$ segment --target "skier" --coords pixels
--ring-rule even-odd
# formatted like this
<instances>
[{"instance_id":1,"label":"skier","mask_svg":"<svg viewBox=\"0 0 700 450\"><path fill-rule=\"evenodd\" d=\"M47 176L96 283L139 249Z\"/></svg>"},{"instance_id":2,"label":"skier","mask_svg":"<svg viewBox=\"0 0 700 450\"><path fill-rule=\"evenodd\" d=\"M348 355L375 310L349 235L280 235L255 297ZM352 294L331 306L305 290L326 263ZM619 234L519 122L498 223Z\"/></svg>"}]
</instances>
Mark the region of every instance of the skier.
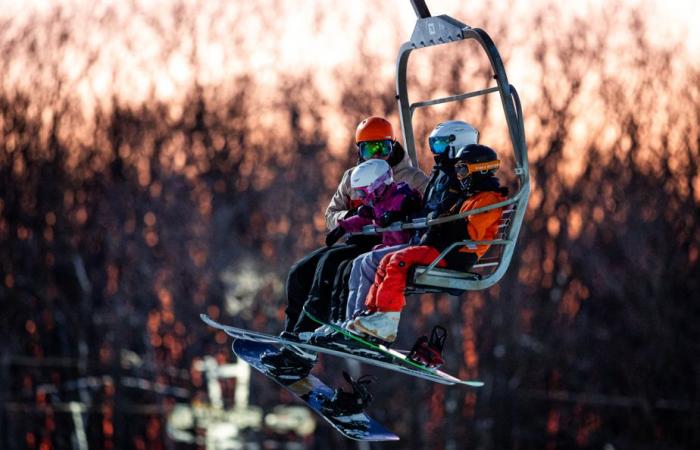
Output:
<instances>
[{"instance_id":1,"label":"skier","mask_svg":"<svg viewBox=\"0 0 700 450\"><path fill-rule=\"evenodd\" d=\"M428 186L426 187L422 212L418 216L437 215L450 206L462 195L459 182L455 176L453 160L461 147L478 143L478 131L468 123L456 120L439 123L430 133L428 142L435 161ZM407 247L407 243L375 250L360 255L352 261L349 276L338 275L335 282L332 303L332 319L338 324L354 318L364 309L364 303L374 279L379 263L384 256ZM311 343L323 345L335 341L343 341L344 337L338 333L334 333L330 327L319 327L312 338ZM418 242L417 235L414 243Z\"/></svg>"},{"instance_id":2,"label":"skier","mask_svg":"<svg viewBox=\"0 0 700 450\"><path fill-rule=\"evenodd\" d=\"M385 256L380 263L365 303L366 312L347 324L347 329L378 339L388 344L392 343L396 338L401 311L405 303L404 291L406 286L408 272L414 265L429 264L451 243L468 239L477 241L492 240L496 235L501 215L501 208L465 217L466 224L460 219L430 227L421 240L421 245L413 246ZM454 166L456 177L460 183L462 197L457 199L450 208L445 210L442 215L453 215L504 201L507 194L507 188L502 188L495 173L501 163L494 150L484 145L472 144L461 149L456 158ZM455 248L439 263L437 267L451 267L466 271L489 249L487 244Z\"/></svg>"},{"instance_id":3,"label":"skier","mask_svg":"<svg viewBox=\"0 0 700 450\"><path fill-rule=\"evenodd\" d=\"M328 302L333 280L336 274L339 264L369 250L379 242L377 237L353 236L345 244L332 246L340 237L338 231L334 232L340 221L355 215L362 201L351 188L351 168L344 173L339 185L325 212L326 225L330 232L325 240L327 245L310 253L294 264L290 269L285 288L287 301L285 330L280 335L292 340L298 339L298 333L315 330L317 324L301 313L304 305L315 305L313 309L319 311L329 311L328 304L323 308L323 303ZM410 159L401 145L396 140L391 123L384 118L373 116L361 121L356 130L355 139L360 163L373 159L385 160L391 166L395 180L407 183L412 188L422 192L428 181L427 176L411 165ZM289 374L303 377L310 371L316 361L316 355L296 347L286 346L279 352L265 354L260 360L275 374Z\"/></svg>"}]
</instances>

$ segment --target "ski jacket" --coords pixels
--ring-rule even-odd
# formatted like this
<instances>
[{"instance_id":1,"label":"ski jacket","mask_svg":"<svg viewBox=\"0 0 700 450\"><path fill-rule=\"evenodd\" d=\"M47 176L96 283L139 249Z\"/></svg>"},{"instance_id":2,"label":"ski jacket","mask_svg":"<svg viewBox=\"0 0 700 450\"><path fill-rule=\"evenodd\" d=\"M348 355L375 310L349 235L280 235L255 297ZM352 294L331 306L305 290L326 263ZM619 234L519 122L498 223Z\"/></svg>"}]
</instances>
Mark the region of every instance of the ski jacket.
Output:
<instances>
[{"instance_id":1,"label":"ski jacket","mask_svg":"<svg viewBox=\"0 0 700 450\"><path fill-rule=\"evenodd\" d=\"M441 252L453 243L464 240L471 240L475 241L492 240L496 237L502 212L502 208L498 208L467 217L463 220L457 220L430 227L422 239L420 244L432 246ZM445 215L452 215L465 212L500 202L506 199L507 190L502 188L480 191L475 193L453 206ZM474 263L476 259L480 258L488 251L489 245L472 245L459 247L449 252L445 259L450 267L468 266Z\"/></svg>"},{"instance_id":2,"label":"ski jacket","mask_svg":"<svg viewBox=\"0 0 700 450\"><path fill-rule=\"evenodd\" d=\"M454 167L451 160L444 160L439 156L435 158L435 165L433 166L430 178L424 193L423 209L420 216L427 216L432 211L436 217L440 215L455 204L462 196L461 189L454 173Z\"/></svg>"},{"instance_id":3,"label":"ski jacket","mask_svg":"<svg viewBox=\"0 0 700 450\"><path fill-rule=\"evenodd\" d=\"M362 204L360 200L352 190L350 182L353 167L344 172L338 187L329 204L325 212L326 227L330 230L334 229L338 224L340 220L352 214L352 211ZM428 182L428 178L420 169L413 167L409 157L403 148L399 144L395 148L395 154L387 161L392 167L393 177L396 182L403 182L422 194Z\"/></svg>"},{"instance_id":4,"label":"ski jacket","mask_svg":"<svg viewBox=\"0 0 700 450\"><path fill-rule=\"evenodd\" d=\"M362 217L358 215L353 216L347 219L341 219L338 224L347 232L360 232L364 226L372 224L379 225L378 221L386 212L397 212L404 216L414 213L420 208L420 196L419 192L411 188L408 184L401 182L398 183L394 182L387 187L386 191L378 201L374 201L371 205L374 219ZM409 231L388 231L382 233L382 241L381 245L374 248L393 246L407 243L413 234Z\"/></svg>"}]
</instances>

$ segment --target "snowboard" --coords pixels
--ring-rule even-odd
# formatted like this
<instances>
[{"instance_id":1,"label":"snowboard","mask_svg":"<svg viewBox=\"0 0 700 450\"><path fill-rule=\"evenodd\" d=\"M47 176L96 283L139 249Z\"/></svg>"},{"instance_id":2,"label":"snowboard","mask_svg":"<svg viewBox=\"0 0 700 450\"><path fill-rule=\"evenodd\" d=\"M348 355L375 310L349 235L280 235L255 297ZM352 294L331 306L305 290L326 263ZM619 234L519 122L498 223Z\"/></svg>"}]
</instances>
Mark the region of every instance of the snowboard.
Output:
<instances>
[{"instance_id":1,"label":"snowboard","mask_svg":"<svg viewBox=\"0 0 700 450\"><path fill-rule=\"evenodd\" d=\"M291 345L318 352L346 358L354 359L364 363L384 368L441 384L450 385L460 384L472 387L482 387L484 383L480 381L468 380L463 380L439 370L426 367L407 359L405 355L397 351L384 348L359 339L360 348L353 348L353 354L341 349L318 346L302 342L288 340L274 335L224 325L215 321L205 314L200 314L201 319L210 326L222 330L232 337L264 343L280 345Z\"/></svg>"},{"instance_id":2,"label":"snowboard","mask_svg":"<svg viewBox=\"0 0 700 450\"><path fill-rule=\"evenodd\" d=\"M386 428L363 412L350 415L343 415L323 406L324 400L329 400L334 396L334 391L317 377L311 374L297 381L291 382L276 377L268 372L267 368L262 363L260 359L263 354L268 351L280 351L274 344L258 342L238 338L233 341L232 349L237 356L254 368L277 383L303 402L322 417L339 432L350 439L364 441L392 441L399 440L398 436L390 432Z\"/></svg>"}]
</instances>

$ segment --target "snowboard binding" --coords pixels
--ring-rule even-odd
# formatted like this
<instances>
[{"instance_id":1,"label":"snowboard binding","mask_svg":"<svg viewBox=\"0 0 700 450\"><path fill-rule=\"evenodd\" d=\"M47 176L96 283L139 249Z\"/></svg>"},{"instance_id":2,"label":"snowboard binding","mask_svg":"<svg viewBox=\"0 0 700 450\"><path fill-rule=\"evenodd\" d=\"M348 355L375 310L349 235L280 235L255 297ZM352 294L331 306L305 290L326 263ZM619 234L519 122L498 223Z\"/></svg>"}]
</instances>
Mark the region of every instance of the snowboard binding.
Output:
<instances>
[{"instance_id":1,"label":"snowboard binding","mask_svg":"<svg viewBox=\"0 0 700 450\"><path fill-rule=\"evenodd\" d=\"M432 330L430 339L426 336L421 336L416 342L412 348L407 358L417 363L425 366L429 368L438 368L444 364L444 360L442 354L447 335L447 331L443 326L435 325Z\"/></svg>"},{"instance_id":2,"label":"snowboard binding","mask_svg":"<svg viewBox=\"0 0 700 450\"><path fill-rule=\"evenodd\" d=\"M355 380L350 376L347 372L343 371L343 376L346 381L351 387L352 391L348 393L341 388L335 389L334 394L332 398L323 398L321 402L321 407L324 413L340 416L349 416L362 413L365 408L371 403L373 397L368 388L370 384L376 380L376 377L369 375L364 375Z\"/></svg>"}]
</instances>

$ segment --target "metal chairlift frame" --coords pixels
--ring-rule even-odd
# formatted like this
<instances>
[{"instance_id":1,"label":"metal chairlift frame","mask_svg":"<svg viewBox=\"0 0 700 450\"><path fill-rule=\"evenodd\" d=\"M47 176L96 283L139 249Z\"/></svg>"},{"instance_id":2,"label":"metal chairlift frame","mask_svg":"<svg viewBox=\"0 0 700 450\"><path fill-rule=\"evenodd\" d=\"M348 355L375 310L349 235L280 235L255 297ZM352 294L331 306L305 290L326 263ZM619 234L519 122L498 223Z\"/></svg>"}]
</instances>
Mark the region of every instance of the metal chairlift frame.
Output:
<instances>
[{"instance_id":1,"label":"metal chairlift frame","mask_svg":"<svg viewBox=\"0 0 700 450\"><path fill-rule=\"evenodd\" d=\"M502 103L514 156L514 172L518 181L518 190L505 201L459 214L430 220L425 218L417 219L410 223L398 223L385 227L368 226L362 230L365 234L406 229L420 229L455 220L462 220L468 216L499 208L504 210L502 238L489 241L462 241L454 243L446 249L428 266L419 266L415 268L412 286L408 288L407 293L477 290L487 288L498 282L506 272L513 254L530 194L529 173L521 103L516 90L508 81L501 57L493 41L485 31L478 28L472 28L446 15L432 17L424 0L410 0L417 16L417 22L410 40L402 45L398 53L396 88L404 145L414 165L418 168L412 120L415 109L472 98L498 92ZM406 71L410 53L417 49L460 41L472 39L478 42L489 58L497 85L481 90L413 103L409 103ZM486 244L503 247L494 271L483 277L477 273L436 268L438 263L456 246ZM495 263L477 263L472 269L482 269Z\"/></svg>"}]
</instances>

